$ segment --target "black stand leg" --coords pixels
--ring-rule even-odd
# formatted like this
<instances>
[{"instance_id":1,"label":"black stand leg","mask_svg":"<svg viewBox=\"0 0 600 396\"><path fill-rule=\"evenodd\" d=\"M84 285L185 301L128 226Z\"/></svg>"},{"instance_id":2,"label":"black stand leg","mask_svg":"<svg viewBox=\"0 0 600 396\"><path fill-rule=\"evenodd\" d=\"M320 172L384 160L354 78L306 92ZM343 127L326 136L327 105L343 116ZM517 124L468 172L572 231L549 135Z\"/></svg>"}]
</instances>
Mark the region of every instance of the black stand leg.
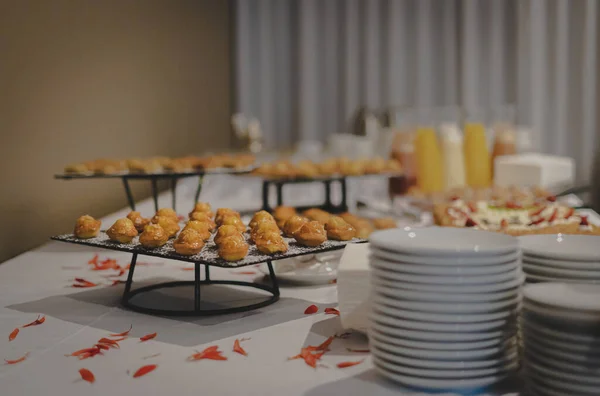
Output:
<instances>
[{"instance_id":1,"label":"black stand leg","mask_svg":"<svg viewBox=\"0 0 600 396\"><path fill-rule=\"evenodd\" d=\"M207 265L205 265L205 280L208 281L210 280L210 267Z\"/></svg>"},{"instance_id":2,"label":"black stand leg","mask_svg":"<svg viewBox=\"0 0 600 396\"><path fill-rule=\"evenodd\" d=\"M273 266L271 261L267 261L268 268L269 270L269 274L272 282L273 292L274 296L278 297L280 294L278 283L277 279L274 272Z\"/></svg>"},{"instance_id":3,"label":"black stand leg","mask_svg":"<svg viewBox=\"0 0 600 396\"><path fill-rule=\"evenodd\" d=\"M203 180L203 175L199 175L199 178L197 190L196 190L194 202L198 202L201 192Z\"/></svg>"},{"instance_id":4,"label":"black stand leg","mask_svg":"<svg viewBox=\"0 0 600 396\"><path fill-rule=\"evenodd\" d=\"M340 205L340 211L345 213L348 209L347 200L347 181L346 177L344 177L340 179L341 192L342 196L342 197Z\"/></svg>"},{"instance_id":5,"label":"black stand leg","mask_svg":"<svg viewBox=\"0 0 600 396\"><path fill-rule=\"evenodd\" d=\"M200 263L194 263L195 267L195 272L194 293L194 309L196 312L200 312L200 283L201 285L200 278Z\"/></svg>"},{"instance_id":6,"label":"black stand leg","mask_svg":"<svg viewBox=\"0 0 600 396\"><path fill-rule=\"evenodd\" d=\"M133 280L133 276L137 259L137 253L133 253L126 282L123 296L123 300L124 304L128 299L128 296L131 290L131 288Z\"/></svg>"},{"instance_id":7,"label":"black stand leg","mask_svg":"<svg viewBox=\"0 0 600 396\"><path fill-rule=\"evenodd\" d=\"M283 184L281 183L277 183L276 187L277 197L277 204L278 206L282 206L283 204Z\"/></svg>"},{"instance_id":8,"label":"black stand leg","mask_svg":"<svg viewBox=\"0 0 600 396\"><path fill-rule=\"evenodd\" d=\"M135 202L129 185L127 177L123 177L122 180L126 194L129 206L130 206L131 210L135 211Z\"/></svg>"},{"instance_id":9,"label":"black stand leg","mask_svg":"<svg viewBox=\"0 0 600 396\"><path fill-rule=\"evenodd\" d=\"M269 191L270 183L268 180L263 180L262 187L263 208L262 209L266 211L270 211Z\"/></svg>"},{"instance_id":10,"label":"black stand leg","mask_svg":"<svg viewBox=\"0 0 600 396\"><path fill-rule=\"evenodd\" d=\"M332 185L331 181L326 181L324 182L325 192L325 206L328 207L333 207L333 204L331 200L331 193Z\"/></svg>"},{"instance_id":11,"label":"black stand leg","mask_svg":"<svg viewBox=\"0 0 600 396\"><path fill-rule=\"evenodd\" d=\"M158 196L157 179L152 177L151 182L152 194L154 202L155 212L158 211L159 207L158 206Z\"/></svg>"},{"instance_id":12,"label":"black stand leg","mask_svg":"<svg viewBox=\"0 0 600 396\"><path fill-rule=\"evenodd\" d=\"M171 177L171 182L172 200L172 207L176 212L176 193L177 181L177 177L173 177L172 179Z\"/></svg>"}]
</instances>

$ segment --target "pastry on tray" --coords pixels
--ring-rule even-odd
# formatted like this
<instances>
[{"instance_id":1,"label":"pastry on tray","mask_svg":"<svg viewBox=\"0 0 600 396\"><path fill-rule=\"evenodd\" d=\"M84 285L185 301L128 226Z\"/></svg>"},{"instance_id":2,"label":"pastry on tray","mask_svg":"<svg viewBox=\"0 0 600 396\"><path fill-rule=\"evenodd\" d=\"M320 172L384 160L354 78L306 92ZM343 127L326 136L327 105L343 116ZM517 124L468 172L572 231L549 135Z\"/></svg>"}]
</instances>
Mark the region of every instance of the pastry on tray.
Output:
<instances>
[{"instance_id":1,"label":"pastry on tray","mask_svg":"<svg viewBox=\"0 0 600 396\"><path fill-rule=\"evenodd\" d=\"M327 212L321 209L315 208L304 210L303 215L306 217L311 220L320 222L324 225L329 219L331 215Z\"/></svg>"},{"instance_id":2,"label":"pastry on tray","mask_svg":"<svg viewBox=\"0 0 600 396\"><path fill-rule=\"evenodd\" d=\"M353 239L356 235L356 229L353 227L342 218L338 216L331 216L325 225L325 229L327 233L327 238L334 240L345 241Z\"/></svg>"},{"instance_id":3,"label":"pastry on tray","mask_svg":"<svg viewBox=\"0 0 600 396\"><path fill-rule=\"evenodd\" d=\"M257 234L255 238L255 243L258 251L262 253L267 254L283 253L287 251L288 247L285 241L278 232L268 231L261 233Z\"/></svg>"},{"instance_id":4,"label":"pastry on tray","mask_svg":"<svg viewBox=\"0 0 600 396\"><path fill-rule=\"evenodd\" d=\"M121 218L116 221L106 232L110 240L121 243L130 243L134 237L138 235L138 232L134 224L130 219L126 218Z\"/></svg>"},{"instance_id":5,"label":"pastry on tray","mask_svg":"<svg viewBox=\"0 0 600 396\"><path fill-rule=\"evenodd\" d=\"M246 227L245 225L239 217L233 216L228 216L223 219L222 226L228 225L233 226L241 233L245 232L246 231Z\"/></svg>"},{"instance_id":6,"label":"pastry on tray","mask_svg":"<svg viewBox=\"0 0 600 396\"><path fill-rule=\"evenodd\" d=\"M230 237L231 236L243 236L239 230L238 229L238 228L232 225L223 225L218 228L214 238L214 242L217 246L218 245L226 238Z\"/></svg>"},{"instance_id":7,"label":"pastry on tray","mask_svg":"<svg viewBox=\"0 0 600 396\"><path fill-rule=\"evenodd\" d=\"M201 202L197 202L192 210L189 215L191 216L191 214L195 212L199 212L204 213L208 215L208 217L213 218L214 214L209 203Z\"/></svg>"},{"instance_id":8,"label":"pastry on tray","mask_svg":"<svg viewBox=\"0 0 600 396\"><path fill-rule=\"evenodd\" d=\"M81 174L86 173L90 171L88 167L85 164L81 163L78 163L74 164L70 164L66 166L65 165L64 172L66 174Z\"/></svg>"},{"instance_id":9,"label":"pastry on tray","mask_svg":"<svg viewBox=\"0 0 600 396\"><path fill-rule=\"evenodd\" d=\"M238 261L244 259L248 253L249 246L242 235L235 235L224 238L218 246L218 256L227 261Z\"/></svg>"},{"instance_id":10,"label":"pastry on tray","mask_svg":"<svg viewBox=\"0 0 600 396\"><path fill-rule=\"evenodd\" d=\"M74 235L78 238L83 239L87 239L95 237L98 235L101 225L101 221L96 219L91 216L87 215L83 215L77 219L76 224L74 228Z\"/></svg>"},{"instance_id":11,"label":"pastry on tray","mask_svg":"<svg viewBox=\"0 0 600 396\"><path fill-rule=\"evenodd\" d=\"M339 215L342 218L356 229L356 237L363 239L368 239L370 235L375 229L369 220L346 212Z\"/></svg>"},{"instance_id":12,"label":"pastry on tray","mask_svg":"<svg viewBox=\"0 0 600 396\"><path fill-rule=\"evenodd\" d=\"M168 208L160 208L155 214L155 216L161 216L170 218L176 222L179 222L179 218L177 214L174 209Z\"/></svg>"},{"instance_id":13,"label":"pastry on tray","mask_svg":"<svg viewBox=\"0 0 600 396\"><path fill-rule=\"evenodd\" d=\"M189 256L190 255L194 255L200 252L204 246L204 241L201 234L195 230L191 228L187 228L180 233L177 237L173 243L173 247L178 254Z\"/></svg>"},{"instance_id":14,"label":"pastry on tray","mask_svg":"<svg viewBox=\"0 0 600 396\"><path fill-rule=\"evenodd\" d=\"M284 224L282 230L287 237L293 237L295 232L296 232L305 224L310 220L304 216L294 215L287 220Z\"/></svg>"},{"instance_id":15,"label":"pastry on tray","mask_svg":"<svg viewBox=\"0 0 600 396\"><path fill-rule=\"evenodd\" d=\"M158 224L149 224L139 236L139 241L141 245L147 248L155 248L160 247L166 244L169 238L169 234Z\"/></svg>"},{"instance_id":16,"label":"pastry on tray","mask_svg":"<svg viewBox=\"0 0 600 396\"><path fill-rule=\"evenodd\" d=\"M376 218L372 220L372 222L375 228L379 230L386 229L397 228L397 225L396 220L390 217L386 217L384 218Z\"/></svg>"},{"instance_id":17,"label":"pastry on tray","mask_svg":"<svg viewBox=\"0 0 600 396\"><path fill-rule=\"evenodd\" d=\"M142 217L140 212L136 211L131 211L127 216L128 219L132 221L135 227L138 232L139 233L143 232L144 228L150 223L150 219Z\"/></svg>"},{"instance_id":18,"label":"pastry on tray","mask_svg":"<svg viewBox=\"0 0 600 396\"><path fill-rule=\"evenodd\" d=\"M298 243L305 246L314 247L318 246L327 240L327 234L323 225L323 224L317 221L309 221L302 226L299 230L294 233L294 237Z\"/></svg>"},{"instance_id":19,"label":"pastry on tray","mask_svg":"<svg viewBox=\"0 0 600 396\"><path fill-rule=\"evenodd\" d=\"M216 212L215 221L217 225L218 226L222 225L222 223L225 217L233 216L237 217L241 219L241 217L240 213L232 209L228 208L218 208Z\"/></svg>"},{"instance_id":20,"label":"pastry on tray","mask_svg":"<svg viewBox=\"0 0 600 396\"><path fill-rule=\"evenodd\" d=\"M170 217L164 216L154 216L151 220L153 224L156 224L163 228L169 237L169 238L173 238L179 232L180 228L179 224Z\"/></svg>"},{"instance_id":21,"label":"pastry on tray","mask_svg":"<svg viewBox=\"0 0 600 396\"><path fill-rule=\"evenodd\" d=\"M196 231L200 234L202 239L206 242L210 237L212 235L210 229L210 224L203 222L195 220L191 220L186 223L186 224L183 230L188 229L192 229Z\"/></svg>"},{"instance_id":22,"label":"pastry on tray","mask_svg":"<svg viewBox=\"0 0 600 396\"><path fill-rule=\"evenodd\" d=\"M216 224L209 215L203 212L192 212L190 215L190 220L200 221L201 222L205 223L209 226L209 230L212 232L216 228Z\"/></svg>"},{"instance_id":23,"label":"pastry on tray","mask_svg":"<svg viewBox=\"0 0 600 396\"><path fill-rule=\"evenodd\" d=\"M387 166L386 160L380 157L376 157L367 161L367 162L364 169L365 173L370 174L377 174L386 171L386 164Z\"/></svg>"},{"instance_id":24,"label":"pastry on tray","mask_svg":"<svg viewBox=\"0 0 600 396\"><path fill-rule=\"evenodd\" d=\"M298 177L312 178L316 178L320 176L320 172L318 166L314 163L310 161L302 161L296 165L295 170L295 175Z\"/></svg>"},{"instance_id":25,"label":"pastry on tray","mask_svg":"<svg viewBox=\"0 0 600 396\"><path fill-rule=\"evenodd\" d=\"M292 207L286 206L279 206L274 209L273 213L273 217L275 218L277 225L281 228L282 228L286 221L291 217L297 214L296 209Z\"/></svg>"},{"instance_id":26,"label":"pastry on tray","mask_svg":"<svg viewBox=\"0 0 600 396\"><path fill-rule=\"evenodd\" d=\"M258 224L264 221L268 221L275 222L274 218L271 214L264 210L255 213L250 222L249 225L250 228L255 228L257 224Z\"/></svg>"},{"instance_id":27,"label":"pastry on tray","mask_svg":"<svg viewBox=\"0 0 600 396\"><path fill-rule=\"evenodd\" d=\"M504 233L515 236L534 234L552 234L556 233L571 234L581 234L600 235L600 228L588 223L587 217L580 214L574 209L556 202L554 198L550 197L525 206L512 201L466 201L458 199L450 203L438 204L434 206L434 217L436 224L443 226L460 227L471 227L484 230Z\"/></svg>"}]
</instances>

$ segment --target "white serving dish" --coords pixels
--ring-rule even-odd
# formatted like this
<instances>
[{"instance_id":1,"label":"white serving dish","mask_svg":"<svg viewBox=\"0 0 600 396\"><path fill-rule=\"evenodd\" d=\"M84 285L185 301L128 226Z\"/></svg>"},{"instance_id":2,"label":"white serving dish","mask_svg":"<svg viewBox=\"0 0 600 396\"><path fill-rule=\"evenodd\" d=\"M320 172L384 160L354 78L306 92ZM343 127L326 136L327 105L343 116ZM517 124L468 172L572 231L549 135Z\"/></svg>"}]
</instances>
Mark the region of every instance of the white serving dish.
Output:
<instances>
[{"instance_id":1,"label":"white serving dish","mask_svg":"<svg viewBox=\"0 0 600 396\"><path fill-rule=\"evenodd\" d=\"M376 338L377 342L381 342L380 347L391 352L396 353L396 350L404 347L408 347L414 349L420 349L442 351L455 351L484 349L494 347L501 344L507 340L501 337L478 341L466 342L449 342L421 341L413 340L401 337L392 337L378 331L378 327L374 325L369 333L370 338Z\"/></svg>"},{"instance_id":2,"label":"white serving dish","mask_svg":"<svg viewBox=\"0 0 600 396\"><path fill-rule=\"evenodd\" d=\"M506 338L508 334L513 334L517 331L515 326L511 332L507 329L493 330L485 330L473 332L451 332L422 330L412 330L400 327L391 326L383 323L373 321L370 327L377 330L380 335L389 336L393 338L401 337L402 338L427 341L450 342L471 342L496 338Z\"/></svg>"},{"instance_id":3,"label":"white serving dish","mask_svg":"<svg viewBox=\"0 0 600 396\"><path fill-rule=\"evenodd\" d=\"M406 228L377 231L370 236L371 245L383 249L395 252L425 256L472 257L501 255L515 252L519 250L518 242L516 238L503 234L463 228L439 227L432 227L416 228L404 227Z\"/></svg>"},{"instance_id":4,"label":"white serving dish","mask_svg":"<svg viewBox=\"0 0 600 396\"><path fill-rule=\"evenodd\" d=\"M400 298L417 301L452 302L464 302L468 303L494 301L514 298L521 294L519 286L498 292L462 294L458 293L448 293L424 291L419 291L400 288L402 286L390 287L377 283L376 288L377 292L384 295L395 298Z\"/></svg>"},{"instance_id":5,"label":"white serving dish","mask_svg":"<svg viewBox=\"0 0 600 396\"><path fill-rule=\"evenodd\" d=\"M370 249L373 256L393 262L402 262L416 264L444 266L475 266L496 265L502 263L516 261L519 257L519 252L511 252L506 254L485 256L469 257L449 257L445 255L435 256L424 256L417 254L409 255L378 248L371 244Z\"/></svg>"},{"instance_id":6,"label":"white serving dish","mask_svg":"<svg viewBox=\"0 0 600 396\"><path fill-rule=\"evenodd\" d=\"M576 278L582 278L582 282L585 282L587 280L592 280L596 281L600 280L600 269L597 271L582 270L572 269L564 269L544 266L542 265L533 264L523 261L523 271L526 273L531 273L535 275L540 275L544 276L553 277L560 279L561 277Z\"/></svg>"},{"instance_id":7,"label":"white serving dish","mask_svg":"<svg viewBox=\"0 0 600 396\"><path fill-rule=\"evenodd\" d=\"M575 160L570 157L528 152L513 155L499 156L494 159L494 184L506 187L512 186L523 187L528 187L539 186L545 188L551 188L566 185L572 185L575 180Z\"/></svg>"},{"instance_id":8,"label":"white serving dish","mask_svg":"<svg viewBox=\"0 0 600 396\"><path fill-rule=\"evenodd\" d=\"M569 343L569 342L580 343L596 343L600 345L600 334L593 328L586 332L584 328L580 329L574 328L570 328L568 332L560 329L561 328L552 328L545 324L526 318L520 322L523 330L532 329L541 336L541 337Z\"/></svg>"},{"instance_id":9,"label":"white serving dish","mask_svg":"<svg viewBox=\"0 0 600 396\"><path fill-rule=\"evenodd\" d=\"M578 261L588 261L597 262L600 256L600 236L580 235L549 234L545 235L528 235L519 237L520 244L524 255L563 260Z\"/></svg>"},{"instance_id":10,"label":"white serving dish","mask_svg":"<svg viewBox=\"0 0 600 396\"><path fill-rule=\"evenodd\" d=\"M553 389L564 392L562 396L570 396L579 394L598 395L598 385L588 385L571 381L566 381L562 378L550 377L541 373L535 369L528 367L526 369L526 375L529 376L543 384Z\"/></svg>"},{"instance_id":11,"label":"white serving dish","mask_svg":"<svg viewBox=\"0 0 600 396\"><path fill-rule=\"evenodd\" d=\"M559 260L548 258L537 257L535 256L523 255L522 261L532 264L541 265L548 267L564 269L579 270L595 270L600 271L600 261L577 261Z\"/></svg>"},{"instance_id":12,"label":"white serving dish","mask_svg":"<svg viewBox=\"0 0 600 396\"><path fill-rule=\"evenodd\" d=\"M567 352L578 353L588 356L596 356L600 357L600 346L597 342L593 343L560 340L555 338L549 338L542 335L530 327L522 327L522 335L526 341L533 339L538 343L549 348L554 348L563 350Z\"/></svg>"},{"instance_id":13,"label":"white serving dish","mask_svg":"<svg viewBox=\"0 0 600 396\"><path fill-rule=\"evenodd\" d=\"M506 272L517 269L520 265L520 261L517 260L513 261L494 265L478 266L439 266L394 262L378 258L375 256L370 256L370 262L383 269L389 271L408 274L446 276L467 276L492 275Z\"/></svg>"},{"instance_id":14,"label":"white serving dish","mask_svg":"<svg viewBox=\"0 0 600 396\"><path fill-rule=\"evenodd\" d=\"M568 278L560 276L547 276L529 273L527 273L526 276L528 282L536 282L553 283L560 282L564 283L573 284L573 283L578 284L582 283L582 278ZM585 283L592 284L600 284L600 281L595 280L591 280L587 279Z\"/></svg>"},{"instance_id":15,"label":"white serving dish","mask_svg":"<svg viewBox=\"0 0 600 396\"><path fill-rule=\"evenodd\" d=\"M516 316L516 307L512 310L507 310L491 313L461 314L452 314L430 313L406 310L401 309L379 304L374 301L372 307L373 310L383 315L404 319L409 319L428 322L453 324L460 323L474 323L489 322L505 319Z\"/></svg>"},{"instance_id":16,"label":"white serving dish","mask_svg":"<svg viewBox=\"0 0 600 396\"><path fill-rule=\"evenodd\" d=\"M557 370L564 371L570 373L578 373L584 375L590 375L599 376L600 372L600 366L596 366L596 369L591 369L589 365L585 364L580 364L567 361L568 360L560 359L549 358L546 356L542 356L530 350L526 350L523 354L524 359L533 359L539 362L543 361L546 367L553 368Z\"/></svg>"},{"instance_id":17,"label":"white serving dish","mask_svg":"<svg viewBox=\"0 0 600 396\"><path fill-rule=\"evenodd\" d=\"M525 350L542 360L564 361L587 366L592 365L596 367L600 366L600 356L588 356L578 353L571 353L558 348L554 349L538 342L536 339L528 339L525 344Z\"/></svg>"},{"instance_id":18,"label":"white serving dish","mask_svg":"<svg viewBox=\"0 0 600 396\"><path fill-rule=\"evenodd\" d=\"M523 293L524 297L532 302L571 311L584 311L600 315L600 286L594 285L582 284L545 283L547 284L529 285L524 288Z\"/></svg>"},{"instance_id":19,"label":"white serving dish","mask_svg":"<svg viewBox=\"0 0 600 396\"><path fill-rule=\"evenodd\" d=\"M520 268L497 274L468 276L466 275L417 275L401 273L390 271L382 267L378 261L371 261L370 264L373 271L383 278L390 280L397 280L407 282L423 284L456 285L469 285L496 284L518 278L521 273Z\"/></svg>"}]
</instances>

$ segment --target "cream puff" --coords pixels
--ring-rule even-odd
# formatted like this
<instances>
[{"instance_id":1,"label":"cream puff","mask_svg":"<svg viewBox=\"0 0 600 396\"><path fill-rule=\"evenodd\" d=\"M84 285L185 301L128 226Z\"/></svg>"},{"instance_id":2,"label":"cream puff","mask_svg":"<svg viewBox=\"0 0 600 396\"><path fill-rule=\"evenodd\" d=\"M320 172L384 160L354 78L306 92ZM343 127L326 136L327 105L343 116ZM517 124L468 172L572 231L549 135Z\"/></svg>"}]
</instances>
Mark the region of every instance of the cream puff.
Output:
<instances>
[{"instance_id":1,"label":"cream puff","mask_svg":"<svg viewBox=\"0 0 600 396\"><path fill-rule=\"evenodd\" d=\"M116 221L106 232L111 241L115 241L121 243L130 243L134 237L138 235L138 232L134 224L130 219L126 218L121 218Z\"/></svg>"},{"instance_id":2,"label":"cream puff","mask_svg":"<svg viewBox=\"0 0 600 396\"><path fill-rule=\"evenodd\" d=\"M255 242L258 251L262 253L267 254L283 253L287 251L288 247L285 241L278 232L267 232L269 231L258 234L256 237Z\"/></svg>"},{"instance_id":3,"label":"cream puff","mask_svg":"<svg viewBox=\"0 0 600 396\"><path fill-rule=\"evenodd\" d=\"M135 227L138 232L139 233L143 232L144 228L150 223L150 219L142 217L139 211L131 211L127 216L128 219L132 221Z\"/></svg>"},{"instance_id":4,"label":"cream puff","mask_svg":"<svg viewBox=\"0 0 600 396\"><path fill-rule=\"evenodd\" d=\"M170 217L162 216L154 216L151 223L160 225L166 232L170 239L171 238L175 237L180 228L179 224Z\"/></svg>"},{"instance_id":5,"label":"cream puff","mask_svg":"<svg viewBox=\"0 0 600 396\"><path fill-rule=\"evenodd\" d=\"M335 240L345 241L350 240L355 237L356 233L356 229L339 216L330 216L329 220L325 225L325 229L327 233L327 237L330 239Z\"/></svg>"},{"instance_id":6,"label":"cream puff","mask_svg":"<svg viewBox=\"0 0 600 396\"><path fill-rule=\"evenodd\" d=\"M209 203L201 202L197 202L192 210L189 215L190 215L195 212L200 212L205 213L211 218L213 218L214 214Z\"/></svg>"},{"instance_id":7,"label":"cream puff","mask_svg":"<svg viewBox=\"0 0 600 396\"><path fill-rule=\"evenodd\" d=\"M234 235L225 238L221 241L218 247L218 256L227 261L238 261L243 259L248 254L249 246L245 240L242 235Z\"/></svg>"},{"instance_id":8,"label":"cream puff","mask_svg":"<svg viewBox=\"0 0 600 396\"><path fill-rule=\"evenodd\" d=\"M179 218L177 214L173 209L169 208L160 208L155 214L155 216L159 216L168 217L175 221L175 222L179 222Z\"/></svg>"},{"instance_id":9,"label":"cream puff","mask_svg":"<svg viewBox=\"0 0 600 396\"><path fill-rule=\"evenodd\" d=\"M297 213L295 208L287 206L279 206L274 209L273 213L273 217L275 218L277 225L281 228L282 228L286 221Z\"/></svg>"},{"instance_id":10,"label":"cream puff","mask_svg":"<svg viewBox=\"0 0 600 396\"><path fill-rule=\"evenodd\" d=\"M239 218L235 216L229 216L224 218L221 226L229 225L232 226L236 227L237 230L241 233L245 232L246 231L246 227L240 218Z\"/></svg>"},{"instance_id":11,"label":"cream puff","mask_svg":"<svg viewBox=\"0 0 600 396\"><path fill-rule=\"evenodd\" d=\"M216 222L217 226L221 226L224 219L231 216L237 217L241 219L241 217L240 213L232 209L228 208L219 208L216 213L215 220L215 224Z\"/></svg>"},{"instance_id":12,"label":"cream puff","mask_svg":"<svg viewBox=\"0 0 600 396\"><path fill-rule=\"evenodd\" d=\"M386 217L388 218L377 218L372 220L372 222L375 228L379 230L386 229L397 228L397 224L395 220L392 218Z\"/></svg>"},{"instance_id":13,"label":"cream puff","mask_svg":"<svg viewBox=\"0 0 600 396\"><path fill-rule=\"evenodd\" d=\"M249 224L250 228L255 228L258 223L265 221L271 221L275 222L274 218L271 214L264 210L255 213L251 220Z\"/></svg>"},{"instance_id":14,"label":"cream puff","mask_svg":"<svg viewBox=\"0 0 600 396\"><path fill-rule=\"evenodd\" d=\"M187 256L194 255L200 252L204 246L204 241L200 233L195 230L191 228L189 228L182 231L178 236L173 243L173 246L176 252L179 254Z\"/></svg>"},{"instance_id":15,"label":"cream puff","mask_svg":"<svg viewBox=\"0 0 600 396\"><path fill-rule=\"evenodd\" d=\"M218 245L226 238L230 237L231 236L242 236L242 235L238 229L238 228L233 225L223 225L218 228L216 235L215 233L214 242L217 246Z\"/></svg>"},{"instance_id":16,"label":"cream puff","mask_svg":"<svg viewBox=\"0 0 600 396\"><path fill-rule=\"evenodd\" d=\"M98 235L101 225L101 221L97 220L87 214L78 218L76 222L74 229L74 235L78 238L83 239L87 239L95 237Z\"/></svg>"},{"instance_id":17,"label":"cream puff","mask_svg":"<svg viewBox=\"0 0 600 396\"><path fill-rule=\"evenodd\" d=\"M141 245L147 248L155 248L160 247L166 244L169 238L169 234L158 224L149 224L140 235L139 240Z\"/></svg>"},{"instance_id":18,"label":"cream puff","mask_svg":"<svg viewBox=\"0 0 600 396\"><path fill-rule=\"evenodd\" d=\"M302 226L299 230L294 233L294 237L298 243L305 246L314 247L318 246L327 240L327 234L323 225L323 224L317 221L309 221Z\"/></svg>"},{"instance_id":19,"label":"cream puff","mask_svg":"<svg viewBox=\"0 0 600 396\"><path fill-rule=\"evenodd\" d=\"M294 215L285 222L282 230L287 237L293 237L295 232L296 232L305 224L310 220L304 216Z\"/></svg>"},{"instance_id":20,"label":"cream puff","mask_svg":"<svg viewBox=\"0 0 600 396\"><path fill-rule=\"evenodd\" d=\"M329 219L331 215L327 212L323 210L316 208L311 208L303 212L303 215L309 219L314 221L318 221L324 225Z\"/></svg>"},{"instance_id":21,"label":"cream puff","mask_svg":"<svg viewBox=\"0 0 600 396\"><path fill-rule=\"evenodd\" d=\"M216 227L215 221L211 220L213 219L205 213L203 212L192 212L190 215L190 220L193 220L205 223L209 226L209 229L212 233Z\"/></svg>"},{"instance_id":22,"label":"cream puff","mask_svg":"<svg viewBox=\"0 0 600 396\"><path fill-rule=\"evenodd\" d=\"M210 225L206 223L195 220L191 220L186 223L186 224L183 230L188 229L192 229L198 232L203 240L206 241L210 238L211 234L210 229Z\"/></svg>"}]
</instances>

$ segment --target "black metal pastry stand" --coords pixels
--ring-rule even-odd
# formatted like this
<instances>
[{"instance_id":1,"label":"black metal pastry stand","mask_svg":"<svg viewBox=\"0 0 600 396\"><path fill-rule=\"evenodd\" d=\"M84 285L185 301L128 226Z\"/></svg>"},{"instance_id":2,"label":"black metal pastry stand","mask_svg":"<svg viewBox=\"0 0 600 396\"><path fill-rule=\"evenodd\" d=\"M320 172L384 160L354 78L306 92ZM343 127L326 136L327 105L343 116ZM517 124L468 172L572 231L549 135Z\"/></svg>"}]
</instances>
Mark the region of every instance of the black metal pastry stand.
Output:
<instances>
[{"instance_id":1,"label":"black metal pastry stand","mask_svg":"<svg viewBox=\"0 0 600 396\"><path fill-rule=\"evenodd\" d=\"M311 205L304 207L297 207L296 209L301 211L311 208L318 208L326 211L330 213L340 213L348 211L347 198L347 180L346 176L331 176L333 177L313 178L309 178L263 179L262 192L263 205L262 209L271 212L274 206L271 206L269 198L271 186L274 186L276 190L276 198L277 206L284 205L283 188L286 185L294 184L317 183L322 183L325 191L325 202L320 205ZM334 185L339 183L341 191L341 202L337 204L333 203L331 198Z\"/></svg>"},{"instance_id":2,"label":"black metal pastry stand","mask_svg":"<svg viewBox=\"0 0 600 396\"><path fill-rule=\"evenodd\" d=\"M55 175L56 179L66 180L83 179L112 179L121 178L129 206L133 210L135 210L135 201L129 183L132 180L149 180L151 184L152 195L156 212L159 208L158 201L158 180L165 179L170 180L170 188L172 196L172 208L176 211L176 188L178 180L182 178L195 176L199 177L198 185L195 194L195 198L194 202L197 202L200 196L204 175L231 174L245 174L251 172L253 168L247 168L240 170L225 168L214 169L198 170L182 172L165 172L149 174L137 173L94 174L61 174Z\"/></svg>"},{"instance_id":3,"label":"black metal pastry stand","mask_svg":"<svg viewBox=\"0 0 600 396\"><path fill-rule=\"evenodd\" d=\"M328 241L317 247L312 248L298 245L293 239L285 238L289 246L288 252L271 255L265 255L257 251L255 246L251 245L247 256L242 260L235 262L228 262L220 258L213 242L209 241L201 252L192 256L183 256L175 253L171 240L163 247L155 249L149 249L142 246L137 242L137 236L131 244L121 244L110 241L103 231L98 237L89 239L79 239L70 234L57 236L50 238L58 241L119 251L133 253L122 299L122 305L134 311L149 314L163 316L206 316L242 312L257 309L275 303L279 298L279 288L272 262L281 259L342 249L347 243L362 243L367 241L362 239L356 239L347 242L337 241ZM131 290L137 258L139 254L194 263L194 281L172 281L146 286ZM271 296L260 302L248 305L219 309L201 309L201 285L216 285L214 284L250 287L269 292ZM194 308L190 310L171 310L150 308L140 306L131 301L134 296L151 291L184 286L194 286ZM226 280L211 280L210 275L210 266L229 268L238 268L265 262L268 266L271 285L266 285L249 282ZM204 265L205 278L201 279L201 265Z\"/></svg>"}]
</instances>

